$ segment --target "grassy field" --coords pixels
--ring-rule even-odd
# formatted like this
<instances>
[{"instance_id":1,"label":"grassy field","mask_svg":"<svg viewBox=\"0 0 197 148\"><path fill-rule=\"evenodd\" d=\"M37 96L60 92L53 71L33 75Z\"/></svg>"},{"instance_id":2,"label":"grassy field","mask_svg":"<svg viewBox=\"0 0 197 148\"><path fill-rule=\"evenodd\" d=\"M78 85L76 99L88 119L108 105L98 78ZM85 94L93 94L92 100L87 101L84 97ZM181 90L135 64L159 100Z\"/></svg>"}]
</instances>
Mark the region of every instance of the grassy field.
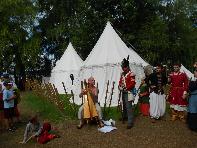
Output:
<instances>
[{"instance_id":1,"label":"grassy field","mask_svg":"<svg viewBox=\"0 0 197 148\"><path fill-rule=\"evenodd\" d=\"M19 105L19 109L20 107L22 114L23 112L23 117L28 117L30 115L37 113L41 118L46 119L53 122L59 122L65 119L66 115L65 113L60 111L55 105L51 103L47 100L43 98L41 98L37 96L31 92L27 92L29 93L23 93L22 96L22 100Z\"/></svg>"},{"instance_id":2,"label":"grassy field","mask_svg":"<svg viewBox=\"0 0 197 148\"><path fill-rule=\"evenodd\" d=\"M59 110L58 107L51 103L47 100L38 96L31 92L27 92L22 94L22 100L19 105L19 106L24 114L23 117L27 118L29 114L30 115L36 113L42 118L56 123L59 122L63 121L64 119L69 120L76 120L77 118L77 113L80 106L70 103L69 98L70 100L71 95L65 96L67 95L61 95L59 96L62 101L63 101L64 105L64 110L62 111ZM116 120L117 119L121 116L121 115L119 110L117 110L117 107L112 107L110 108L106 107L105 112L105 119L109 119L112 118ZM101 109L104 111L104 108Z\"/></svg>"}]
</instances>

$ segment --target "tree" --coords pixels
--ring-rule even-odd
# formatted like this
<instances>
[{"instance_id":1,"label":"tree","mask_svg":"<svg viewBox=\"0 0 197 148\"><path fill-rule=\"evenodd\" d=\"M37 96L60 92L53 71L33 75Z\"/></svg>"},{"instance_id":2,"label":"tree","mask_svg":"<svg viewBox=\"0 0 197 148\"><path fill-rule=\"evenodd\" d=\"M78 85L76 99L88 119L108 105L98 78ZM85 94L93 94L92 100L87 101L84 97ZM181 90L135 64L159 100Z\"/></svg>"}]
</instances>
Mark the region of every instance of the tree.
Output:
<instances>
[{"instance_id":1,"label":"tree","mask_svg":"<svg viewBox=\"0 0 197 148\"><path fill-rule=\"evenodd\" d=\"M2 0L0 3L0 44L1 64L4 69L1 69L5 71L5 70L9 71L11 64L15 66L14 70L15 78L16 82L21 89L24 89L23 85L20 84L25 81L25 72L26 66L29 62L33 66L37 61L40 50L39 45L40 47L40 42L39 33L36 32L35 28L35 24L37 12L37 10L35 6L35 2L31 0Z\"/></svg>"}]
</instances>

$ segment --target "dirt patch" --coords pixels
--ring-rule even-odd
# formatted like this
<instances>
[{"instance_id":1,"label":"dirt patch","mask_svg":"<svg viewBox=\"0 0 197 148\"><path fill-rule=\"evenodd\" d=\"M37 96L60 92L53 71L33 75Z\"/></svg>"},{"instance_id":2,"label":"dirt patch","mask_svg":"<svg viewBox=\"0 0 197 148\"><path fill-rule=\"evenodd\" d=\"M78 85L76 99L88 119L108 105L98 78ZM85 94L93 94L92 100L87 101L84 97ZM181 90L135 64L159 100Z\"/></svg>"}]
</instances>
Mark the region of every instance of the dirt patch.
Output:
<instances>
[{"instance_id":1,"label":"dirt patch","mask_svg":"<svg viewBox=\"0 0 197 148\"><path fill-rule=\"evenodd\" d=\"M197 140L197 133L191 132L183 122L177 121L173 122L169 121L169 117L166 117L165 119L157 121L157 123L151 123L150 118L140 116L136 118L135 125L132 129L128 130L126 128L126 124L122 124L122 123L118 121L116 125L118 129L110 133L106 134L102 133L98 131L96 125L86 125L80 130L76 128L78 121L66 121L61 124L55 125L58 129L60 133L61 137L50 142L44 145L38 144L32 141L24 145L17 143L22 140L25 124L19 125L17 131L14 133L1 132L0 136L0 147L44 147L57 147L55 148L64 147L74 148L78 147L87 148L87 147L96 148L100 147L104 148L115 147L121 147L126 148L132 147L137 148L135 147L168 148L193 148L197 147L196 138Z\"/></svg>"}]
</instances>

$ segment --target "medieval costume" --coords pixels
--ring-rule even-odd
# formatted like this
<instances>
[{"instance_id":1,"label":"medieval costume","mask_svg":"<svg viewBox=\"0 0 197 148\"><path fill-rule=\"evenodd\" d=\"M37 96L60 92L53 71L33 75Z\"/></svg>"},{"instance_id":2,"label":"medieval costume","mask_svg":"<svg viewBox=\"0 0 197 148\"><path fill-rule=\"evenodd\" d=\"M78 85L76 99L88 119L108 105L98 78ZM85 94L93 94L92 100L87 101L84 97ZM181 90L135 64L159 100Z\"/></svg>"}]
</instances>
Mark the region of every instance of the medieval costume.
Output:
<instances>
[{"instance_id":1,"label":"medieval costume","mask_svg":"<svg viewBox=\"0 0 197 148\"><path fill-rule=\"evenodd\" d=\"M32 135L36 137L37 136L41 133L41 127L42 127L40 123L37 118L37 116L35 116L31 117L31 118L26 126L25 130L24 135L23 141L20 143L24 143L23 144L27 142L29 138L33 137L32 136Z\"/></svg>"},{"instance_id":2,"label":"medieval costume","mask_svg":"<svg viewBox=\"0 0 197 148\"><path fill-rule=\"evenodd\" d=\"M188 115L187 120L189 128L194 131L197 131L197 66L194 71L194 78L195 76L194 80L190 81L189 86L189 95L190 93L189 98L188 111Z\"/></svg>"},{"instance_id":3,"label":"medieval costume","mask_svg":"<svg viewBox=\"0 0 197 148\"><path fill-rule=\"evenodd\" d=\"M139 94L139 101L140 113L141 111L142 115L147 116L149 115L149 107L150 109L149 101L150 97L149 99L149 88L147 84L145 83L145 79L142 79L141 86L140 84L139 91L140 91Z\"/></svg>"},{"instance_id":4,"label":"medieval costume","mask_svg":"<svg viewBox=\"0 0 197 148\"><path fill-rule=\"evenodd\" d=\"M133 116L132 105L132 101L134 101L134 96L132 92L132 89L134 89L136 83L135 80L135 74L131 71L129 67L129 63L128 59L123 59L122 63L121 67L122 66L123 71L120 78L119 83L119 88L121 92L122 90L122 96L123 110L122 119L128 118L128 122L127 129L129 129L133 127Z\"/></svg>"},{"instance_id":5,"label":"medieval costume","mask_svg":"<svg viewBox=\"0 0 197 148\"><path fill-rule=\"evenodd\" d=\"M165 86L167 82L167 78L163 72L162 71L162 65L158 65L156 68L156 72L152 73L149 77L150 96L150 116L153 120L154 118L153 123L154 121L155 123L155 119L159 119L161 117L165 114L166 104L165 96L163 88L163 86Z\"/></svg>"},{"instance_id":6,"label":"medieval costume","mask_svg":"<svg viewBox=\"0 0 197 148\"><path fill-rule=\"evenodd\" d=\"M25 130L24 137L23 141L20 143L24 144L26 143L31 139L32 139L36 141L41 144L44 144L51 140L55 138L58 138L59 136L55 134L51 133L54 131L50 130L53 128L51 128L51 124L47 122L44 122L43 125L41 125L37 118L37 116L33 116L29 121L29 122L26 126Z\"/></svg>"},{"instance_id":7,"label":"medieval costume","mask_svg":"<svg viewBox=\"0 0 197 148\"><path fill-rule=\"evenodd\" d=\"M80 97L82 97L84 96L86 101L84 103L79 109L78 114L78 119L80 120L80 124L76 127L79 129L84 125L84 120L88 120L94 118L97 120L99 127L102 127L103 125L101 119L102 121L102 113L100 105L98 103L98 89L99 88L95 87L95 81L93 77L91 77L88 79L88 83L85 89L81 91Z\"/></svg>"},{"instance_id":8,"label":"medieval costume","mask_svg":"<svg viewBox=\"0 0 197 148\"><path fill-rule=\"evenodd\" d=\"M185 113L187 110L187 106L188 102L187 101L185 97L184 99L184 95L188 94L187 93L188 87L188 79L186 74L182 72L180 72L180 66L182 65L176 64L174 66L174 72L172 72L169 76L169 81L171 85L169 97L168 99L169 99L171 111L171 120L173 121L177 119L180 119L181 121L185 121Z\"/></svg>"},{"instance_id":9,"label":"medieval costume","mask_svg":"<svg viewBox=\"0 0 197 148\"><path fill-rule=\"evenodd\" d=\"M52 140L52 139L59 138L59 136L55 134L52 134L51 131L51 124L47 122L45 122L42 127L41 132L38 136L37 140L40 144L44 144Z\"/></svg>"}]
</instances>

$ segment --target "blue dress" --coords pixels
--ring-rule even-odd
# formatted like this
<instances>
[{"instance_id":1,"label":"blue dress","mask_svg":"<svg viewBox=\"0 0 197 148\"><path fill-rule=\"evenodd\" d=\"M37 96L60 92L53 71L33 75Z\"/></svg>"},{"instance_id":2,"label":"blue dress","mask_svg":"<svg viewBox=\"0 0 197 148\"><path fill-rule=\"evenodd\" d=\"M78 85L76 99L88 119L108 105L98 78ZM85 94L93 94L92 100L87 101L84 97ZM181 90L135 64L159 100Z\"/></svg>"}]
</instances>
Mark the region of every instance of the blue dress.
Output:
<instances>
[{"instance_id":1,"label":"blue dress","mask_svg":"<svg viewBox=\"0 0 197 148\"><path fill-rule=\"evenodd\" d=\"M191 130L196 131L197 131L197 80L195 81L191 81L189 85L189 88L190 94L188 108L188 116L187 120L188 126Z\"/></svg>"}]
</instances>

